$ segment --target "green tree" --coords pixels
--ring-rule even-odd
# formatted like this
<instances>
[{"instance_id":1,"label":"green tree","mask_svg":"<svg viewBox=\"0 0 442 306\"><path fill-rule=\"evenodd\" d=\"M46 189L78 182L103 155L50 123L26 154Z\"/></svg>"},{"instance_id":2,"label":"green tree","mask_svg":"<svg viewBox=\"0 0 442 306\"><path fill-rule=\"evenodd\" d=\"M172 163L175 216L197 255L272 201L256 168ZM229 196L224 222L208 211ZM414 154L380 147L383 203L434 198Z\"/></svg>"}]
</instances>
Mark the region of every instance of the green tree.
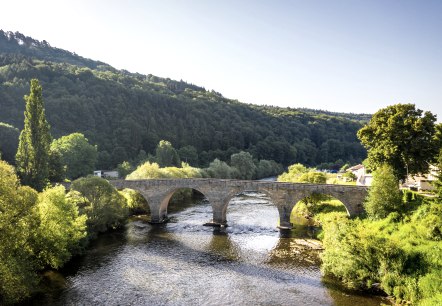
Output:
<instances>
[{"instance_id":1,"label":"green tree","mask_svg":"<svg viewBox=\"0 0 442 306\"><path fill-rule=\"evenodd\" d=\"M64 186L57 186L46 190L39 194L36 209L40 222L35 236L34 245L34 251L41 267L49 266L53 268L59 268L71 258L72 254L78 252L81 240L86 237L86 223L87 217L84 215L79 216L78 208L72 201L68 201L65 196L66 192Z\"/></svg>"},{"instance_id":2,"label":"green tree","mask_svg":"<svg viewBox=\"0 0 442 306\"><path fill-rule=\"evenodd\" d=\"M258 179L274 176L282 172L282 166L274 161L272 160L265 160L263 159L258 162L257 167L256 173Z\"/></svg>"},{"instance_id":3,"label":"green tree","mask_svg":"<svg viewBox=\"0 0 442 306\"><path fill-rule=\"evenodd\" d=\"M404 179L410 174L428 173L429 163L433 161L440 147L440 141L436 136L436 128L435 126L436 116L429 112L424 112L420 109L416 109L414 104L396 104L382 109L375 113L368 124L359 130L357 134L362 144L368 149L368 158L367 162L370 168L374 170L383 164L387 164L391 166L397 179Z\"/></svg>"},{"instance_id":4,"label":"green tree","mask_svg":"<svg viewBox=\"0 0 442 306\"><path fill-rule=\"evenodd\" d=\"M142 150L141 149L136 157L132 162L133 165L139 165L143 163L147 160L148 156L146 152L147 151Z\"/></svg>"},{"instance_id":5,"label":"green tree","mask_svg":"<svg viewBox=\"0 0 442 306\"><path fill-rule=\"evenodd\" d=\"M375 219L385 218L391 212L399 211L402 206L402 196L399 189L399 184L392 168L388 165L381 165L373 174L373 179L371 187L365 203L365 210L370 218Z\"/></svg>"},{"instance_id":6,"label":"green tree","mask_svg":"<svg viewBox=\"0 0 442 306\"><path fill-rule=\"evenodd\" d=\"M49 125L45 117L45 113L44 104L42 96L42 89L37 79L31 79L30 96L25 96L26 106L25 113L24 128L20 133L18 150L16 156L17 171L21 179L23 184L28 185L40 191L45 187L48 181L49 173L49 153L51 138Z\"/></svg>"},{"instance_id":7,"label":"green tree","mask_svg":"<svg viewBox=\"0 0 442 306\"><path fill-rule=\"evenodd\" d=\"M139 165L135 171L126 176L126 179L130 180L147 179L164 178L163 174L160 169L159 165L156 163L146 162L141 165Z\"/></svg>"},{"instance_id":8,"label":"green tree","mask_svg":"<svg viewBox=\"0 0 442 306\"><path fill-rule=\"evenodd\" d=\"M178 151L180 159L185 162L193 166L198 166L198 155L197 151L195 147L190 145L186 145L188 146L181 147Z\"/></svg>"},{"instance_id":9,"label":"green tree","mask_svg":"<svg viewBox=\"0 0 442 306\"><path fill-rule=\"evenodd\" d=\"M250 180L255 177L256 170L256 166L254 163L253 158L251 154L247 152L241 151L241 152L234 154L231 155L231 166L235 168L239 171L239 177L237 178L243 179Z\"/></svg>"},{"instance_id":10,"label":"green tree","mask_svg":"<svg viewBox=\"0 0 442 306\"><path fill-rule=\"evenodd\" d=\"M18 178L14 171L14 168L5 162L0 160L0 304L7 303L14 303L30 295L32 290L38 282L31 243L35 231L39 220L34 212L34 207L37 200L37 193L29 187L20 185Z\"/></svg>"},{"instance_id":11,"label":"green tree","mask_svg":"<svg viewBox=\"0 0 442 306\"><path fill-rule=\"evenodd\" d=\"M433 183L434 188L435 186L436 195L439 202L442 202L442 149L441 149L438 156L436 165L438 170L437 171L437 178Z\"/></svg>"},{"instance_id":12,"label":"green tree","mask_svg":"<svg viewBox=\"0 0 442 306\"><path fill-rule=\"evenodd\" d=\"M327 179L326 175L323 173L322 172L310 171L311 172L304 173L299 177L298 182L304 183L321 184L325 184Z\"/></svg>"},{"instance_id":13,"label":"green tree","mask_svg":"<svg viewBox=\"0 0 442 306\"><path fill-rule=\"evenodd\" d=\"M18 129L8 124L0 122L0 154L1 158L9 163L15 163L15 155L17 151L19 135L20 133Z\"/></svg>"},{"instance_id":14,"label":"green tree","mask_svg":"<svg viewBox=\"0 0 442 306\"><path fill-rule=\"evenodd\" d=\"M134 170L132 165L127 161L124 161L124 162L120 164L117 166L118 174L120 178L126 178L126 176Z\"/></svg>"},{"instance_id":15,"label":"green tree","mask_svg":"<svg viewBox=\"0 0 442 306\"><path fill-rule=\"evenodd\" d=\"M96 146L89 144L88 140L82 133L72 133L74 134L67 135L53 141L51 145L51 149L60 153L62 163L66 168L66 176L71 179L73 179L90 174L94 171L97 158L97 150Z\"/></svg>"},{"instance_id":16,"label":"green tree","mask_svg":"<svg viewBox=\"0 0 442 306\"><path fill-rule=\"evenodd\" d=\"M346 171L343 175L342 173L342 178L346 178L350 181L354 181L358 178L356 176L353 172L349 171Z\"/></svg>"},{"instance_id":17,"label":"green tree","mask_svg":"<svg viewBox=\"0 0 442 306\"><path fill-rule=\"evenodd\" d=\"M64 181L66 174L66 167L63 165L61 153L57 150L51 148L49 154L49 180L52 182L60 182Z\"/></svg>"},{"instance_id":18,"label":"green tree","mask_svg":"<svg viewBox=\"0 0 442 306\"><path fill-rule=\"evenodd\" d=\"M93 238L97 233L106 231L107 229L120 227L124 222L128 214L128 208L125 199L107 180L97 177L88 177L75 180L71 185L71 190L69 195L69 199L78 205L80 209L80 213L87 216L88 235Z\"/></svg>"},{"instance_id":19,"label":"green tree","mask_svg":"<svg viewBox=\"0 0 442 306\"><path fill-rule=\"evenodd\" d=\"M216 159L210 163L209 167L205 169L207 173L210 177L214 178L231 179L234 174L236 169L234 169L224 162L219 160L220 159Z\"/></svg>"},{"instance_id":20,"label":"green tree","mask_svg":"<svg viewBox=\"0 0 442 306\"><path fill-rule=\"evenodd\" d=\"M299 163L292 165L288 167L288 171L283 173L278 177L278 181L283 182L298 182L299 179L302 174L309 172L309 169L303 165Z\"/></svg>"},{"instance_id":21,"label":"green tree","mask_svg":"<svg viewBox=\"0 0 442 306\"><path fill-rule=\"evenodd\" d=\"M179 167L181 162L179 156L177 152L169 141L163 140L161 140L158 145L156 149L156 159L160 167L174 166Z\"/></svg>"},{"instance_id":22,"label":"green tree","mask_svg":"<svg viewBox=\"0 0 442 306\"><path fill-rule=\"evenodd\" d=\"M310 172L304 173L299 177L298 182L303 183L321 184L325 184L327 179L326 175L324 173L320 172L312 171L308 171ZM303 201L306 205L309 211L315 212L316 205L321 202L329 199L329 196L323 194L317 193L312 193L311 195L303 199Z\"/></svg>"}]
</instances>

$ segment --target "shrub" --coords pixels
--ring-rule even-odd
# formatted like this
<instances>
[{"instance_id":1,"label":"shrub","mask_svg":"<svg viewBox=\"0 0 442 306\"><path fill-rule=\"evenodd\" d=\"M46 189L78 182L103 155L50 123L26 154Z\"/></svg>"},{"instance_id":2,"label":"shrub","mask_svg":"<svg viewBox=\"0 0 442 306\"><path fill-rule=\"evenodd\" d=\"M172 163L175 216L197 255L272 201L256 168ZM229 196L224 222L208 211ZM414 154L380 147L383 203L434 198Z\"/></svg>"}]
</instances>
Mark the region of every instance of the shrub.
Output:
<instances>
[{"instance_id":1,"label":"shrub","mask_svg":"<svg viewBox=\"0 0 442 306\"><path fill-rule=\"evenodd\" d=\"M103 232L110 228L114 229L119 227L124 223L129 211L124 197L106 180L98 177L79 178L71 184L70 200L75 202L79 206L81 214L87 215L88 236L94 236L99 232Z\"/></svg>"},{"instance_id":2,"label":"shrub","mask_svg":"<svg viewBox=\"0 0 442 306\"><path fill-rule=\"evenodd\" d=\"M147 202L145 198L138 192L134 190L130 189L124 189L119 193L121 194L125 197L127 205L131 214L144 214L149 212L149 207Z\"/></svg>"},{"instance_id":3,"label":"shrub","mask_svg":"<svg viewBox=\"0 0 442 306\"><path fill-rule=\"evenodd\" d=\"M50 266L53 268L58 268L68 261L73 253L77 252L79 248L81 239L86 238L86 221L87 217L85 215L79 216L78 208L74 203L67 200L65 194L65 188L61 185L48 189L39 194L36 210L40 220L34 244L35 252L39 262L42 267Z\"/></svg>"},{"instance_id":4,"label":"shrub","mask_svg":"<svg viewBox=\"0 0 442 306\"><path fill-rule=\"evenodd\" d=\"M37 192L31 188L26 186L21 186L12 166L3 161L0 161L0 304L17 302L30 295L32 288L38 283L38 277L36 273L36 266L33 259L32 236L36 229L38 224L38 216L35 214L34 207L37 200Z\"/></svg>"},{"instance_id":5,"label":"shrub","mask_svg":"<svg viewBox=\"0 0 442 306\"><path fill-rule=\"evenodd\" d=\"M370 218L377 219L385 218L389 213L403 209L402 195L399 190L398 182L391 167L386 165L383 165L376 170L373 175L373 180L371 188L369 189L369 193L365 203L365 209Z\"/></svg>"}]
</instances>

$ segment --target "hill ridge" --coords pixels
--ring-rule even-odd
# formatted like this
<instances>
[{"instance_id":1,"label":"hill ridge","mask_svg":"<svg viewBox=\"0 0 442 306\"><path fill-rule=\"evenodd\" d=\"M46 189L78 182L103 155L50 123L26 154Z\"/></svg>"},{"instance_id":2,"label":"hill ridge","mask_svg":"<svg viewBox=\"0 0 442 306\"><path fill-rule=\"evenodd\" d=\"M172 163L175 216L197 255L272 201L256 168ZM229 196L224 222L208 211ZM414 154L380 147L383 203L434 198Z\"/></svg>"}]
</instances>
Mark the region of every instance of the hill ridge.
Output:
<instances>
[{"instance_id":1,"label":"hill ridge","mask_svg":"<svg viewBox=\"0 0 442 306\"><path fill-rule=\"evenodd\" d=\"M136 158L142 150L152 154L159 140L166 139L179 149L191 145L198 151L198 165L206 165L215 158L227 161L231 154L242 150L249 151L257 159L272 159L285 164L300 162L310 165L340 160L358 163L366 154L356 137L356 132L370 116L366 114L349 114L297 108L287 108L249 104L226 98L216 91L208 91L203 87L180 81L116 69L105 63L83 58L69 51L51 47L46 41L38 41L19 33L0 31L0 120L21 129L23 122L24 96L29 90L29 79L36 77L41 81L46 107L46 113L55 138L77 131L84 133L91 142L98 145L100 168L109 168L124 160Z\"/></svg>"}]
</instances>

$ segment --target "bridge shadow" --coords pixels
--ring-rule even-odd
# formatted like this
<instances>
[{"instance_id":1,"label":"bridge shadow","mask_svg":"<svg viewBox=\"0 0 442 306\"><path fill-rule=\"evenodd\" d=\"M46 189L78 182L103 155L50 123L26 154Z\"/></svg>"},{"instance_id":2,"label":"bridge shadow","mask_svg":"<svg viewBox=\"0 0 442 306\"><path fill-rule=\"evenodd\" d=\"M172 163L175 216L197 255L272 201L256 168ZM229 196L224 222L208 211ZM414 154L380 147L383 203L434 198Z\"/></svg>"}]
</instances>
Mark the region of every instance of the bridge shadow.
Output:
<instances>
[{"instance_id":1,"label":"bridge shadow","mask_svg":"<svg viewBox=\"0 0 442 306\"><path fill-rule=\"evenodd\" d=\"M297 240L284 238L280 236L277 243L268 253L268 260L255 263L246 261L241 255L240 246L235 242L234 235L229 234L223 229L214 229L212 233L204 232L211 236L206 244L202 239L200 245L194 248L167 235L168 231L164 226L149 229L149 249L155 248L156 243L166 244L173 252L162 253L158 255L179 263L172 266L180 266L180 261L184 265L189 263L198 266L209 266L211 270L218 270L213 273L213 277L222 277L222 272L227 271L252 278L258 282L269 282L284 283L296 290L297 286L301 286L303 291L308 289L312 292L326 292L317 297L313 296L310 302L317 305L324 303L324 298L332 304L348 303L350 294L356 305L367 302L374 306L373 299L381 301L381 300L354 290L345 290L335 282L318 275L320 263L319 257L320 247L308 241L301 242ZM167 275L169 267L174 273L174 267L160 266L161 271ZM297 270L300 266L301 271ZM313 275L309 276L314 270Z\"/></svg>"},{"instance_id":2,"label":"bridge shadow","mask_svg":"<svg viewBox=\"0 0 442 306\"><path fill-rule=\"evenodd\" d=\"M277 251L273 250L269 252L269 260L265 262L260 262L256 264L245 262L241 256L240 247L232 240L232 236L223 230L214 229L208 242L200 248L193 248L188 245L183 243L176 239L173 239L173 235L169 235L167 228L162 226L158 227L154 226L148 232L149 237L146 242L149 244L149 249L155 250L155 245L159 244L163 245L167 244L169 250L173 248L174 252L162 252L158 255L164 257L169 258L175 261L180 261L197 265L208 265L211 269L222 270L226 270L255 278L262 281L269 281L269 274L274 279L289 282L298 283L318 288L324 288L316 279L297 273L289 271L284 271L283 267L275 266L269 266L277 261L276 258ZM284 253L289 252L291 248L287 248L288 242L278 242L276 248L285 248ZM312 262L308 262L308 266L312 266ZM281 240L289 240L291 239L279 238ZM163 273L168 273L166 268Z\"/></svg>"},{"instance_id":3,"label":"bridge shadow","mask_svg":"<svg viewBox=\"0 0 442 306\"><path fill-rule=\"evenodd\" d=\"M183 211L196 205L210 205L206 198L202 193L195 189L187 188L180 188L175 190L174 190L173 194L167 206L168 214L172 214Z\"/></svg>"}]
</instances>

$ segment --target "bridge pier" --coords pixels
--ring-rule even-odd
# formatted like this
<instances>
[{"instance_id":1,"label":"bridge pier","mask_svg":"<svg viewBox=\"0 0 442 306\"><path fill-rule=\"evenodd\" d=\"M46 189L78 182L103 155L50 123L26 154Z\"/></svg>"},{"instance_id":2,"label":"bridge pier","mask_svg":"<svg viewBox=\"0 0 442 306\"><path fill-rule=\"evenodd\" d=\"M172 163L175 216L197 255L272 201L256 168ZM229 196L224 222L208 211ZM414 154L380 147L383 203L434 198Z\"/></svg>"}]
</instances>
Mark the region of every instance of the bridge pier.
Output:
<instances>
[{"instance_id":1,"label":"bridge pier","mask_svg":"<svg viewBox=\"0 0 442 306\"><path fill-rule=\"evenodd\" d=\"M208 222L204 224L205 226L226 227L227 227L226 211L229 200L230 199L223 198L225 199L217 199L212 195L211 200L210 198L210 203L212 207L213 214L212 221Z\"/></svg>"},{"instance_id":2,"label":"bridge pier","mask_svg":"<svg viewBox=\"0 0 442 306\"><path fill-rule=\"evenodd\" d=\"M278 228L281 229L286 230L291 229L293 228L293 224L290 221L291 210L285 205L283 206L278 206L279 216L280 218Z\"/></svg>"},{"instance_id":3,"label":"bridge pier","mask_svg":"<svg viewBox=\"0 0 442 306\"><path fill-rule=\"evenodd\" d=\"M367 193L367 189L362 187L338 185L316 184L304 184L229 180L217 179L150 179L152 180L118 181L110 181L110 183L119 189L130 188L139 191L147 201L151 212L151 223L163 223L167 221L167 208L171 197L176 190L182 188L191 188L199 191L205 195L211 204L213 211L213 216L212 221L206 224L214 226L227 226L226 213L230 199L236 194L243 192L244 190L262 192L270 196L273 203L277 208L279 213L279 228L284 229L291 229L290 216L293 207L300 200L314 193L318 193L332 196L342 201L348 212L350 217L364 213L364 208L363 203Z\"/></svg>"},{"instance_id":4,"label":"bridge pier","mask_svg":"<svg viewBox=\"0 0 442 306\"><path fill-rule=\"evenodd\" d=\"M146 190L140 190L140 192L147 201L150 209L151 217L149 223L154 224L159 224L167 222L169 219L167 216L167 209L168 203L172 195L172 194L161 192L156 192L151 189Z\"/></svg>"}]
</instances>

